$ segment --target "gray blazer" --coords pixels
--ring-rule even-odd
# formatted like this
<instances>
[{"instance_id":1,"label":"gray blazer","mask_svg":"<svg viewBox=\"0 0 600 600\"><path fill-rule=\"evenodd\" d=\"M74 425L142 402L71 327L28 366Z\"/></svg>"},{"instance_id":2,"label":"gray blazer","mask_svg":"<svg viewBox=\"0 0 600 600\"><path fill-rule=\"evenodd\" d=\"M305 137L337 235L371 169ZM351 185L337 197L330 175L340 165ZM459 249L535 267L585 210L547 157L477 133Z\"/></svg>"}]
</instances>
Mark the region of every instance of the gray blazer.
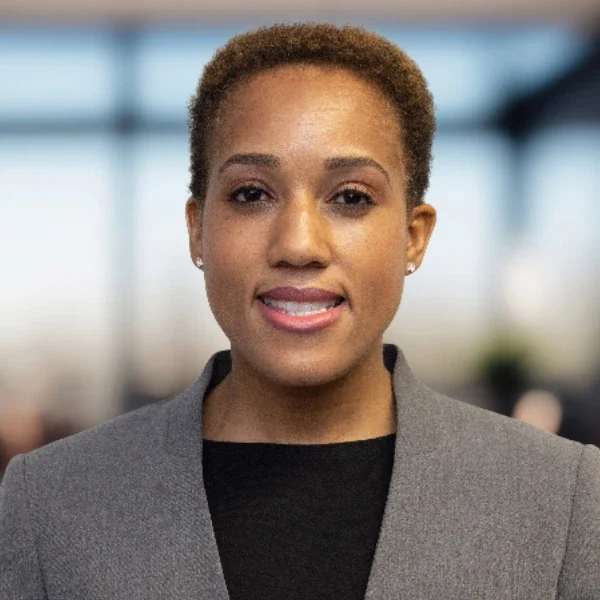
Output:
<instances>
[{"instance_id":1,"label":"gray blazer","mask_svg":"<svg viewBox=\"0 0 600 600\"><path fill-rule=\"evenodd\" d=\"M398 421L394 463L385 511L366 593L367 600L517 600L600 600L600 449L565 440L525 424L441 395L422 384L413 374L399 349L393 375ZM229 599L203 484L201 403L216 359L213 354L198 380L181 395L118 417L103 424L11 460L0 491L0 600L201 600Z\"/></svg>"}]
</instances>

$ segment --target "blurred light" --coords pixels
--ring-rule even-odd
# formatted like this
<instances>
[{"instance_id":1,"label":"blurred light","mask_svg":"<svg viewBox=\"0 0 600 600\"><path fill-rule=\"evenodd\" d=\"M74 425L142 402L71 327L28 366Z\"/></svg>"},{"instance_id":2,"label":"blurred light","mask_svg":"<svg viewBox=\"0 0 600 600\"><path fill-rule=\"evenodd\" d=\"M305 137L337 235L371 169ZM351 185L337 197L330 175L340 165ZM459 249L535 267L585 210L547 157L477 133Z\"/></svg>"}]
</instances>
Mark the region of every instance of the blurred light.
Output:
<instances>
[{"instance_id":1,"label":"blurred light","mask_svg":"<svg viewBox=\"0 0 600 600\"><path fill-rule=\"evenodd\" d=\"M534 136L525 147L523 160L524 184L527 212L525 237L529 255L535 266L540 288L534 292L535 282L523 281L522 302L529 302L528 293L537 293L537 310L528 312L528 331L538 344L538 367L556 377L568 376L587 377L596 369L600 358L600 320L597 315L600 304L600 194L600 126L581 126L542 131Z\"/></svg>"},{"instance_id":2,"label":"blurred light","mask_svg":"<svg viewBox=\"0 0 600 600\"><path fill-rule=\"evenodd\" d=\"M136 51L136 67L138 71L136 86L133 91L135 106L143 120L171 120L183 122L187 117L187 108L191 97L195 91L205 65L210 59L218 47L226 43L235 32L231 28L213 31L205 29L195 30L159 30L148 30L141 34Z\"/></svg>"},{"instance_id":3,"label":"blurred light","mask_svg":"<svg viewBox=\"0 0 600 600\"><path fill-rule=\"evenodd\" d=\"M65 384L63 373L81 373L80 401L68 411L92 422L114 409L115 398L108 396L114 352L113 328L114 306L113 274L111 268L113 173L113 143L109 136L83 134L75 136L0 136L0 183L2 211L0 222L0 253L2 257L2 293L0 299L0 380L15 389L14 395L30 394L32 385L25 385L21 373L29 371L30 379L37 373L52 386ZM12 399L0 390L0 403ZM48 364L54 374L42 377Z\"/></svg>"},{"instance_id":4,"label":"blurred light","mask_svg":"<svg viewBox=\"0 0 600 600\"><path fill-rule=\"evenodd\" d=\"M523 28L507 34L505 38L498 48L497 61L508 64L506 88L514 88L514 93L524 94L532 92L565 73L583 57L590 47L590 42L582 36L578 31L556 26L557 27Z\"/></svg>"},{"instance_id":5,"label":"blurred light","mask_svg":"<svg viewBox=\"0 0 600 600\"><path fill-rule=\"evenodd\" d=\"M504 299L509 318L519 324L526 324L536 317L542 305L545 293L544 286L544 278L540 270L540 265L536 264L533 258L527 254L527 248L517 248L509 259L504 278Z\"/></svg>"},{"instance_id":6,"label":"blurred light","mask_svg":"<svg viewBox=\"0 0 600 600\"><path fill-rule=\"evenodd\" d=\"M115 81L115 55L111 36L105 33L73 30L14 30L0 29L0 79L2 86L0 97L0 122L63 119L106 119L112 116L116 108L117 92Z\"/></svg>"},{"instance_id":7,"label":"blurred light","mask_svg":"<svg viewBox=\"0 0 600 600\"><path fill-rule=\"evenodd\" d=\"M520 93L532 91L567 69L577 61L587 50L589 43L574 31L558 27L530 28L465 29L461 28L417 29L403 29L384 27L377 30L405 50L418 64L428 81L436 104L437 117L441 122L458 120L466 122L491 118L508 101Z\"/></svg>"},{"instance_id":8,"label":"blurred light","mask_svg":"<svg viewBox=\"0 0 600 600\"><path fill-rule=\"evenodd\" d=\"M104 310L110 294L109 255L112 180L111 169L111 143L106 136L86 136L77 139L57 137L0 137L0 188L2 192L2 218L0 222L0 248L4 257L2 273L4 289L11 292L0 295L0 311L12 318L0 320L0 331L3 341L23 335L23 325L34 328L52 315L72 327L78 321L98 331L98 313Z\"/></svg>"}]
</instances>

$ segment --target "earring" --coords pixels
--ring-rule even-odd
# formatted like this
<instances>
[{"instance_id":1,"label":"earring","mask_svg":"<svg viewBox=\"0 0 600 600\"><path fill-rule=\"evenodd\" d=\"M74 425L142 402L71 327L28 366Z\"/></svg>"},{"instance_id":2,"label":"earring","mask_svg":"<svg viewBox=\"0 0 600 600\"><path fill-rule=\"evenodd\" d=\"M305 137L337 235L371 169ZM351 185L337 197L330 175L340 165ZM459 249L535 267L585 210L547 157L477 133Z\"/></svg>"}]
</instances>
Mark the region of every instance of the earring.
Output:
<instances>
[{"instance_id":1,"label":"earring","mask_svg":"<svg viewBox=\"0 0 600 600\"><path fill-rule=\"evenodd\" d=\"M415 263L411 262L409 262L407 268L407 272L410 274L412 274L416 269Z\"/></svg>"},{"instance_id":2,"label":"earring","mask_svg":"<svg viewBox=\"0 0 600 600\"><path fill-rule=\"evenodd\" d=\"M195 261L195 265L200 269L203 269L203 261L199 256Z\"/></svg>"}]
</instances>

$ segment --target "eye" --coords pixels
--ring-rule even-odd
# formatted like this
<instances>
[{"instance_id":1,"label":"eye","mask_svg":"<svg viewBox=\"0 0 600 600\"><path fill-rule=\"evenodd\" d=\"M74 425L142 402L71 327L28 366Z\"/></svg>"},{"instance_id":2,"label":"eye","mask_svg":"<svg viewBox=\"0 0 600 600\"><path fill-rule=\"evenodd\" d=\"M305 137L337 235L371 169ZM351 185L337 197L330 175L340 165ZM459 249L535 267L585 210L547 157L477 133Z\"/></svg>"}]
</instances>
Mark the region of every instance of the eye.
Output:
<instances>
[{"instance_id":1,"label":"eye","mask_svg":"<svg viewBox=\"0 0 600 600\"><path fill-rule=\"evenodd\" d=\"M362 209L369 205L373 205L376 204L372 200L369 194L355 188L346 188L334 196L337 198L343 198L342 202L334 202L337 204L341 204L347 208L358 209Z\"/></svg>"},{"instance_id":2,"label":"eye","mask_svg":"<svg viewBox=\"0 0 600 600\"><path fill-rule=\"evenodd\" d=\"M267 193L264 189L256 186L245 186L237 189L230 196L230 201L239 204L253 204L266 199Z\"/></svg>"}]
</instances>

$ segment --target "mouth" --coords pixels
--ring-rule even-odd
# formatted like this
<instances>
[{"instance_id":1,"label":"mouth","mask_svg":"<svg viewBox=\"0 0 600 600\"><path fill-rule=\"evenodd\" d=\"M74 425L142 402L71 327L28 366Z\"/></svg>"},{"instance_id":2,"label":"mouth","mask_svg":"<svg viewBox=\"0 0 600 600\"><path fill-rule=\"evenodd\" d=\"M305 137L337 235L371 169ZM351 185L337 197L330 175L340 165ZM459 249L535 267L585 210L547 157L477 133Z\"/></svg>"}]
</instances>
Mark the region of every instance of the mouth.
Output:
<instances>
[{"instance_id":1,"label":"mouth","mask_svg":"<svg viewBox=\"0 0 600 600\"><path fill-rule=\"evenodd\" d=\"M308 316L324 313L342 304L346 300L341 296L334 300L326 302L302 302L278 300L258 296L258 300L278 312L299 317Z\"/></svg>"},{"instance_id":2,"label":"mouth","mask_svg":"<svg viewBox=\"0 0 600 600\"><path fill-rule=\"evenodd\" d=\"M258 296L258 309L265 322L276 329L295 334L307 334L321 331L333 325L340 320L346 311L347 303L345 299L341 297L333 300L316 302L299 302L279 300Z\"/></svg>"}]
</instances>

